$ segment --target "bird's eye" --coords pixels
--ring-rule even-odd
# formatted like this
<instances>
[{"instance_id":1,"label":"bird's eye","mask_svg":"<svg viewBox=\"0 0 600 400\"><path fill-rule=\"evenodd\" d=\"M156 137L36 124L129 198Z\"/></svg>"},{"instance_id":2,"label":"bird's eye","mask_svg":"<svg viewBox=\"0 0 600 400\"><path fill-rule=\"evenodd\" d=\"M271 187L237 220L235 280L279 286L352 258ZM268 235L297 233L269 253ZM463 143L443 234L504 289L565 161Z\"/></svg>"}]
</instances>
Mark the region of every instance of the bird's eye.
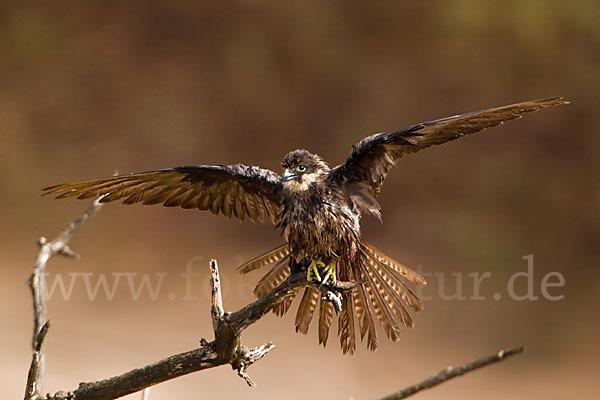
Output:
<instances>
[{"instance_id":1,"label":"bird's eye","mask_svg":"<svg viewBox=\"0 0 600 400\"><path fill-rule=\"evenodd\" d=\"M301 165L299 166L295 169L299 172L305 172L306 170L306 166Z\"/></svg>"}]
</instances>

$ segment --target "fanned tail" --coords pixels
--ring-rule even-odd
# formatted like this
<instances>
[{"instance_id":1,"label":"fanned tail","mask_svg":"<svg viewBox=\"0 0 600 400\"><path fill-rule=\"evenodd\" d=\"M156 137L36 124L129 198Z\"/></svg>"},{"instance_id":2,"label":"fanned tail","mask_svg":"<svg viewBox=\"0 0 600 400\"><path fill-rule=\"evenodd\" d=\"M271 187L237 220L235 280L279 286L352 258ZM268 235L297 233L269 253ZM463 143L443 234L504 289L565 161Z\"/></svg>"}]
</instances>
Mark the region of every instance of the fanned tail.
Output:
<instances>
[{"instance_id":1,"label":"fanned tail","mask_svg":"<svg viewBox=\"0 0 600 400\"><path fill-rule=\"evenodd\" d=\"M401 325L412 327L414 322L407 308L417 311L423 310L423 304L405 283L405 279L420 286L426 286L426 280L415 271L403 265L382 253L373 246L365 242L361 242L357 261L352 265L338 264L339 277L340 281L354 281L362 283L352 292L343 294L342 307L338 320L338 332L342 352L353 354L356 348L356 333L359 329L361 342L366 338L368 350L377 350L378 340L375 319L379 321L387 336L393 341L399 340ZM283 282L291 274L289 247L285 244L246 263L239 268L240 272L245 273L272 264L276 264L260 279L253 293L259 298ZM318 325L319 344L326 345L333 318L333 305L322 299L320 291L316 288L305 287L296 315L295 324L296 331L306 334L317 309L319 310ZM281 317L288 311L299 290L274 308L273 312Z\"/></svg>"}]
</instances>

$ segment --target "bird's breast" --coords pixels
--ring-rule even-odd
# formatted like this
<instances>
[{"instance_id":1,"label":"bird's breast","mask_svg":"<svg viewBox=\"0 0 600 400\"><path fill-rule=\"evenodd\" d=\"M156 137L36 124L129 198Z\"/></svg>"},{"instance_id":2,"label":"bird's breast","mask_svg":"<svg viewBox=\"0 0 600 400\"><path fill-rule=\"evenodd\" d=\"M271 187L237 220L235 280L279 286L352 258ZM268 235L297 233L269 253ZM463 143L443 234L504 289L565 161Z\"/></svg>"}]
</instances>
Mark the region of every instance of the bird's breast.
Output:
<instances>
[{"instance_id":1,"label":"bird's breast","mask_svg":"<svg viewBox=\"0 0 600 400\"><path fill-rule=\"evenodd\" d=\"M282 221L283 235L289 244L294 258L298 261L308 258L313 259L327 260L348 258L356 252L360 235L359 215L346 205L326 197L314 198L295 199L287 204L284 208Z\"/></svg>"}]
</instances>

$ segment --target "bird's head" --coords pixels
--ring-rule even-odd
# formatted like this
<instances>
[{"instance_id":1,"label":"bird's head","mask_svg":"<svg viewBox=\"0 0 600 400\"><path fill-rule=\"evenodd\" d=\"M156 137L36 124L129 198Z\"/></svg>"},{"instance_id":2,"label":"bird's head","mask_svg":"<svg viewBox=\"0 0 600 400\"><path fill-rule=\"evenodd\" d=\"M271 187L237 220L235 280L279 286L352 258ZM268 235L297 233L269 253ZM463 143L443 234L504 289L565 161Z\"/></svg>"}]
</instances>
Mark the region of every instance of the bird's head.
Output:
<instances>
[{"instance_id":1,"label":"bird's head","mask_svg":"<svg viewBox=\"0 0 600 400\"><path fill-rule=\"evenodd\" d=\"M311 153L305 150L294 150L286 155L282 161L282 165L284 172L282 179L283 183L290 189L294 191L304 191L310 188L311 185L325 179L329 170L329 166L324 162L320 156Z\"/></svg>"}]
</instances>

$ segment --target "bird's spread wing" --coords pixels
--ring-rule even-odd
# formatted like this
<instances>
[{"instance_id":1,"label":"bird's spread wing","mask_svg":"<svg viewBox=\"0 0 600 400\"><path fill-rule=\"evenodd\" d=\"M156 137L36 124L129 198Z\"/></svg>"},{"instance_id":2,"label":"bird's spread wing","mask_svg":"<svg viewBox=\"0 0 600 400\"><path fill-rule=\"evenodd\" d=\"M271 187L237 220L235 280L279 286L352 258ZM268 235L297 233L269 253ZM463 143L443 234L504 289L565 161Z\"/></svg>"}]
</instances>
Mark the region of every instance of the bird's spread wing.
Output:
<instances>
[{"instance_id":1,"label":"bird's spread wing","mask_svg":"<svg viewBox=\"0 0 600 400\"><path fill-rule=\"evenodd\" d=\"M185 208L196 208L202 210L209 210L215 214L222 213L228 217L234 216L241 220L247 216L254 221L264 221L266 217L276 224L281 205L281 178L274 172L256 167L238 164L227 166L189 166L116 176L52 186L42 189L44 195L55 194L59 198L75 197L85 199L103 195L101 203L122 200L124 204L141 203L147 205L162 203L166 207L178 206Z\"/></svg>"},{"instance_id":2,"label":"bird's spread wing","mask_svg":"<svg viewBox=\"0 0 600 400\"><path fill-rule=\"evenodd\" d=\"M387 174L396 161L406 154L413 153L434 145L440 144L499 125L506 121L519 118L525 113L536 111L542 108L569 103L561 97L554 97L545 99L530 101L459 115L414 125L394 132L375 134L364 139L353 147L352 152L344 163L331 170L330 175L331 183L349 187L353 186L374 196L379 193L383 182Z\"/></svg>"}]
</instances>

